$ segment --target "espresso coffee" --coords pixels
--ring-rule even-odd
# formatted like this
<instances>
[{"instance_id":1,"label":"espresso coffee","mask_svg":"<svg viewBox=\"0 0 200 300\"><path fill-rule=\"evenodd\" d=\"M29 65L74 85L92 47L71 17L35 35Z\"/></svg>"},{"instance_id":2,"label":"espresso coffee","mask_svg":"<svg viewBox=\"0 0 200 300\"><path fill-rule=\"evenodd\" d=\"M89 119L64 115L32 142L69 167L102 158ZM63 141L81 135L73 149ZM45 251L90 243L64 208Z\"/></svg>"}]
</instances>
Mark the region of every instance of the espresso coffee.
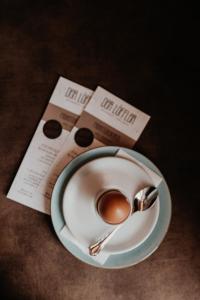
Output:
<instances>
[{"instance_id":1,"label":"espresso coffee","mask_svg":"<svg viewBox=\"0 0 200 300\"><path fill-rule=\"evenodd\" d=\"M131 206L129 200L120 191L116 190L110 190L101 195L97 201L97 209L98 213L106 223L113 224L119 224L126 220L130 214L131 208Z\"/></svg>"}]
</instances>

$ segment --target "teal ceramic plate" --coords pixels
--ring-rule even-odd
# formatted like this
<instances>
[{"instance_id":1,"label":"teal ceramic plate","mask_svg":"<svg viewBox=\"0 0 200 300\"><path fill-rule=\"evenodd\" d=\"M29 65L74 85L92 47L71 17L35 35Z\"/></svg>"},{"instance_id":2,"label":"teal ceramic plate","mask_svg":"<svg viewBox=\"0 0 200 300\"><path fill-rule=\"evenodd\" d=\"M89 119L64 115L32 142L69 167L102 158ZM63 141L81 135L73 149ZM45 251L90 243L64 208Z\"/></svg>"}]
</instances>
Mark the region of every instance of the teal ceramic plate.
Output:
<instances>
[{"instance_id":1,"label":"teal ceramic plate","mask_svg":"<svg viewBox=\"0 0 200 300\"><path fill-rule=\"evenodd\" d=\"M62 211L63 194L66 186L73 173L79 168L87 162L96 158L106 156L114 156L119 149L119 147L102 147L88 151L78 156L69 163L64 169L58 178L52 194L51 207L51 216L53 225L56 233L63 246L77 258L86 263L97 267L113 269L129 267L138 263L150 256L159 246L166 234L171 218L171 200L169 190L164 179L163 180L159 187L160 209L159 215L157 223L149 237L139 246L128 252L119 254L111 255L103 266L96 262L91 258L83 253L79 248L65 238L60 236L60 232L65 223ZM137 159L160 175L162 175L156 166L152 162L142 155L132 150L124 148L120 148L123 150L133 157Z\"/></svg>"}]
</instances>

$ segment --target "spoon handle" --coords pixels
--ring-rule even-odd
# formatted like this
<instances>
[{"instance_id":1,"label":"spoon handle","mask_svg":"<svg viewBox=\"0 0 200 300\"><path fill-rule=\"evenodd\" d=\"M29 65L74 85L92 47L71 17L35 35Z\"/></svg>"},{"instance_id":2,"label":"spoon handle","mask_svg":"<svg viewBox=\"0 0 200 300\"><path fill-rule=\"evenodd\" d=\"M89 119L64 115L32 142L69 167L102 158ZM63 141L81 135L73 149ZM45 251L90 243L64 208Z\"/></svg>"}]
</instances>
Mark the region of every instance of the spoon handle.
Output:
<instances>
[{"instance_id":1,"label":"spoon handle","mask_svg":"<svg viewBox=\"0 0 200 300\"><path fill-rule=\"evenodd\" d=\"M89 246L89 253L91 256L95 256L99 254L99 253L105 246L108 242L119 229L121 226L121 224L119 225L104 238L99 240L95 243Z\"/></svg>"}]
</instances>

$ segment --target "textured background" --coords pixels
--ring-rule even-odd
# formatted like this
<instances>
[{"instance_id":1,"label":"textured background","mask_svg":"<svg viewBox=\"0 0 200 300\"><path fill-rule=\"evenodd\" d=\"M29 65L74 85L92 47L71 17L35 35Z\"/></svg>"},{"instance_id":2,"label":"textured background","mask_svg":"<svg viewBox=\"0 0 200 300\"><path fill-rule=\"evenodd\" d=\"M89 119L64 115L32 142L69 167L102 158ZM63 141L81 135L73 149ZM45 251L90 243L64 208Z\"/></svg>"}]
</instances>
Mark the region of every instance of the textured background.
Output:
<instances>
[{"instance_id":1,"label":"textured background","mask_svg":"<svg viewBox=\"0 0 200 300\"><path fill-rule=\"evenodd\" d=\"M197 138L199 134L198 122L198 112L196 105L199 72L198 19L195 8L179 6L177 1L168 1L163 7L154 1L129 1L94 4L95 1L42 1L2 0L0 10L0 294L3 299L31 299L52 300L69 299L150 300L195 300L200 299L200 248L199 216L200 206L198 186L199 182ZM99 84L152 116L151 121L137 144L135 149L147 156L159 167L167 179L173 200L173 214L170 229L160 248L145 261L131 268L120 270L103 270L94 268L80 262L65 250L58 241L53 231L49 217L33 210L6 199L5 195L47 103L59 74L93 89Z\"/></svg>"}]
</instances>

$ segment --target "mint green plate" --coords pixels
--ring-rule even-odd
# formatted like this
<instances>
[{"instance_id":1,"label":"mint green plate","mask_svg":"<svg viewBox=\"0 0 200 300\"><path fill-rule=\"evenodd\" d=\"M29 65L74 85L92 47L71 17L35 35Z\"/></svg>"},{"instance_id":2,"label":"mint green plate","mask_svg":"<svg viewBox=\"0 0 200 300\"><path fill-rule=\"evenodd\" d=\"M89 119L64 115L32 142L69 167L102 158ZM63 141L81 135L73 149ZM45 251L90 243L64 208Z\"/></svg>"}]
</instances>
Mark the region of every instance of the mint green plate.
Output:
<instances>
[{"instance_id":1,"label":"mint green plate","mask_svg":"<svg viewBox=\"0 0 200 300\"><path fill-rule=\"evenodd\" d=\"M79 248L65 238L60 236L60 232L65 223L62 210L63 193L68 182L74 172L87 162L96 158L106 156L114 156L119 149L125 150L128 154L137 159L160 175L162 175L156 166L152 162L142 155L132 150L124 148L114 147L102 147L88 151L78 156L69 163L63 170L58 178L53 190L51 204L51 216L53 225L56 233L63 246L76 257L80 260L86 263L97 267L113 269L129 267L142 261L152 254L158 247L166 235L169 225L171 217L171 199L168 187L164 178L159 187L160 210L158 220L154 229L148 238L139 246L128 252L120 254L111 255L103 266L96 262L91 258L83 253Z\"/></svg>"}]
</instances>

